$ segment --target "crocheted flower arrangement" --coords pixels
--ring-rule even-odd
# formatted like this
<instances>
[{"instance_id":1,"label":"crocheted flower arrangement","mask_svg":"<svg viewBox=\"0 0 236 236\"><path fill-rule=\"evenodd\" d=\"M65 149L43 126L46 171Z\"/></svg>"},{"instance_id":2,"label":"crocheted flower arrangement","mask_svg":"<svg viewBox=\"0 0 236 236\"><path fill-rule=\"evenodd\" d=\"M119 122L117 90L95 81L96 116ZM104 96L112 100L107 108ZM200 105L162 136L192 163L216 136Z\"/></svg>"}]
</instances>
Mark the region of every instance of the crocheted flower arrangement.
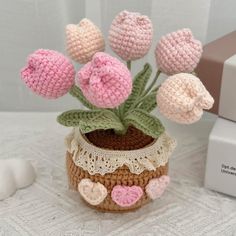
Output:
<instances>
[{"instance_id":1,"label":"crocheted flower arrangement","mask_svg":"<svg viewBox=\"0 0 236 236\"><path fill-rule=\"evenodd\" d=\"M143 57L147 54L152 44L153 28L151 20L146 16L137 13L122 11L114 19L110 27L108 40L111 48L123 61L103 52L105 48L105 41L99 28L88 19L82 19L78 25L71 24L66 27L66 39L68 56L75 61L85 65L76 73L74 67L68 58L62 54L53 50L39 49L28 57L27 64L21 71L21 78L32 91L43 97L51 99L60 97L68 93L79 100L87 109L75 109L67 111L58 116L57 121L64 126L78 127L82 135L98 130L112 130L117 135L125 135L132 126L155 140L162 139L165 129L160 120L151 112L157 107L164 116L173 121L184 124L190 124L199 120L203 113L203 109L211 109L214 100L194 72L202 53L202 43L195 39L190 29L182 29L163 36L157 44L155 54L157 67L155 75L152 80L152 67L148 62L134 78L131 73L131 62ZM139 186L129 186L117 185L110 191L102 184L87 178L82 179L78 184L78 188L82 196L92 205L99 205L109 194L114 203L122 207L127 207L138 202L145 191L150 200L160 197L169 182L169 177L164 174L159 178L153 178L143 189ZM161 85L157 83L158 77L163 73L169 76ZM153 170L158 166L145 163L141 168ZM86 160L84 166L88 165Z\"/></svg>"}]
</instances>

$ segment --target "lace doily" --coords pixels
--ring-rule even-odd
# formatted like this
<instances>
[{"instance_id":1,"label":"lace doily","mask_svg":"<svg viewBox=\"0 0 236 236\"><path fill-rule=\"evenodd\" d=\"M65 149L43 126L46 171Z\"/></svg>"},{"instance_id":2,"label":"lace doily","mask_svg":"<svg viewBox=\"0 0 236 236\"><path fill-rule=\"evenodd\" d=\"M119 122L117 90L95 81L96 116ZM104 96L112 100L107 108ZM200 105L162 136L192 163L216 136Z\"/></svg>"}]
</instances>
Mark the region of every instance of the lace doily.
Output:
<instances>
[{"instance_id":1,"label":"lace doily","mask_svg":"<svg viewBox=\"0 0 236 236\"><path fill-rule=\"evenodd\" d=\"M107 173L111 173L120 167L124 165L128 167L130 171L135 174L139 174L146 170L154 170L158 167L165 165L168 161L169 157L172 153L176 145L176 141L169 136L165 133L163 134L156 140L151 144L141 149L135 150L127 150L123 151L117 150L109 150L97 147L90 143L80 132L78 128L74 128L72 132L66 137L65 142L69 153L73 154L73 160L76 165L82 168L87 171L92 175L97 174L105 175Z\"/></svg>"}]
</instances>

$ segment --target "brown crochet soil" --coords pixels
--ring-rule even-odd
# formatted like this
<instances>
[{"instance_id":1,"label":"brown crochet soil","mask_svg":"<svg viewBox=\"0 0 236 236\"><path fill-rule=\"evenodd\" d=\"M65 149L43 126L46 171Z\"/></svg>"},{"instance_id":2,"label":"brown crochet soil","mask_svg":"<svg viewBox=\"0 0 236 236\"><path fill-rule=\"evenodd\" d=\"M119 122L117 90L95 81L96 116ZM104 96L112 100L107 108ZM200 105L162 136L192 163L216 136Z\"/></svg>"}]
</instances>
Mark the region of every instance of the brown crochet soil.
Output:
<instances>
[{"instance_id":1,"label":"brown crochet soil","mask_svg":"<svg viewBox=\"0 0 236 236\"><path fill-rule=\"evenodd\" d=\"M112 130L97 130L86 134L87 139L96 146L102 148L104 148L114 150L133 150L142 148L153 142L154 140L153 138L145 134L141 131L132 126L130 127L129 127L125 135L118 135Z\"/></svg>"}]
</instances>

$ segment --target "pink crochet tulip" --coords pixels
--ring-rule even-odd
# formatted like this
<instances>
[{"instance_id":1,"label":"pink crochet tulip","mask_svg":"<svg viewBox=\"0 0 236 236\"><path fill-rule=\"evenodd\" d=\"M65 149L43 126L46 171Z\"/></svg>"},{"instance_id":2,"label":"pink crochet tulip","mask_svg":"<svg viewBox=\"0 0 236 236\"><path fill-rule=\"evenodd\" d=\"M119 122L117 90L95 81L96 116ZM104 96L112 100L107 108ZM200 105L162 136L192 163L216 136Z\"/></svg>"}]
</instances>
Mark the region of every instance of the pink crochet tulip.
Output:
<instances>
[{"instance_id":1,"label":"pink crochet tulip","mask_svg":"<svg viewBox=\"0 0 236 236\"><path fill-rule=\"evenodd\" d=\"M174 74L183 72L190 73L195 69L200 59L202 52L202 45L200 41L194 39L193 35L190 29L183 29L166 35L161 38L157 45L155 53L157 65L161 71L169 75L173 75Z\"/></svg>"},{"instance_id":2,"label":"pink crochet tulip","mask_svg":"<svg viewBox=\"0 0 236 236\"><path fill-rule=\"evenodd\" d=\"M67 25L66 30L67 51L71 58L77 62L84 64L91 60L93 56L96 52L103 51L104 51L105 47L105 44L104 39L102 33L99 28L95 25L89 20L87 19L82 19L78 25L71 24Z\"/></svg>"},{"instance_id":3,"label":"pink crochet tulip","mask_svg":"<svg viewBox=\"0 0 236 236\"><path fill-rule=\"evenodd\" d=\"M151 45L153 33L153 29L151 20L148 17L135 12L122 11L116 16L111 25L109 33L109 40L110 46L114 52L118 55L124 60L128 61L129 60L135 60L143 57L148 51Z\"/></svg>"},{"instance_id":4,"label":"pink crochet tulip","mask_svg":"<svg viewBox=\"0 0 236 236\"><path fill-rule=\"evenodd\" d=\"M27 65L21 71L21 78L32 91L39 95L50 99L54 99L64 95L69 91L71 87L74 83L75 71L73 66L69 60L65 56L60 53L56 51L50 50L40 49L28 56Z\"/></svg>"},{"instance_id":5,"label":"pink crochet tulip","mask_svg":"<svg viewBox=\"0 0 236 236\"><path fill-rule=\"evenodd\" d=\"M212 97L206 89L200 80L195 76L191 74L184 73L180 73L169 77L168 79L163 82L157 93L157 104L159 109L161 113L169 119L176 122L186 124L190 124L195 122L199 120L203 113L203 109L210 109L213 105L214 101Z\"/></svg>"},{"instance_id":6,"label":"pink crochet tulip","mask_svg":"<svg viewBox=\"0 0 236 236\"><path fill-rule=\"evenodd\" d=\"M113 108L118 106L126 100L131 92L132 88L132 80L130 72L125 65L115 58L105 53L99 52L94 55L92 61L87 63L78 73L78 83L85 97L93 104L98 107L103 108Z\"/></svg>"}]
</instances>

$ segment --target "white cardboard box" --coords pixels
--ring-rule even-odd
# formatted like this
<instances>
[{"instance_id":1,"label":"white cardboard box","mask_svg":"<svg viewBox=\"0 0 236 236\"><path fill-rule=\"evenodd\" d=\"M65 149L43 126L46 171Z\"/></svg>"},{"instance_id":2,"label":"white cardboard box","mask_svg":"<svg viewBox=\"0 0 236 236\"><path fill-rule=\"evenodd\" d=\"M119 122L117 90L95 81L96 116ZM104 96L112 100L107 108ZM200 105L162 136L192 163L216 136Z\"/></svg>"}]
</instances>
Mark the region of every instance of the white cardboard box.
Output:
<instances>
[{"instance_id":1,"label":"white cardboard box","mask_svg":"<svg viewBox=\"0 0 236 236\"><path fill-rule=\"evenodd\" d=\"M229 58L224 62L224 66L223 70L221 88L220 94L219 111L219 115L226 118L231 120L236 121L236 94L235 90L236 86L236 59L236 55L233 55L233 56Z\"/></svg>"},{"instance_id":2,"label":"white cardboard box","mask_svg":"<svg viewBox=\"0 0 236 236\"><path fill-rule=\"evenodd\" d=\"M224 193L229 195L236 196L236 123L222 118L218 118L211 132L209 139L208 151L206 164L205 183L205 187L214 190Z\"/></svg>"}]
</instances>

